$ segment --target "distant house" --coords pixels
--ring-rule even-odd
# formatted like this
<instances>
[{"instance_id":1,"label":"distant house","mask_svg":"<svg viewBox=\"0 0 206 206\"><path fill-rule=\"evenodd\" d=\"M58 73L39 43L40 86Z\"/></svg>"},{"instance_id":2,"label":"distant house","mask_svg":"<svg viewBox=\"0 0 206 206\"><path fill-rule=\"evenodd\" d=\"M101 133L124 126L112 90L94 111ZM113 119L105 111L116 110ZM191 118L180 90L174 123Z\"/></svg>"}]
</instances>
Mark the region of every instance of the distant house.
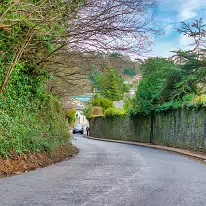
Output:
<instances>
[{"instance_id":1,"label":"distant house","mask_svg":"<svg viewBox=\"0 0 206 206\"><path fill-rule=\"evenodd\" d=\"M75 124L81 124L85 126L87 126L89 123L85 116L83 111L85 107L85 106L92 97L92 94L85 94L87 95L75 96L74 96L64 101L63 105L63 109L65 110L69 110L76 109L76 119Z\"/></svg>"},{"instance_id":2,"label":"distant house","mask_svg":"<svg viewBox=\"0 0 206 206\"><path fill-rule=\"evenodd\" d=\"M88 120L87 120L85 115L84 115L82 111L77 111L76 114L76 120L75 124L81 124L85 126L87 126L89 124Z\"/></svg>"},{"instance_id":3,"label":"distant house","mask_svg":"<svg viewBox=\"0 0 206 206\"><path fill-rule=\"evenodd\" d=\"M85 126L87 126L89 124L88 120L87 120L85 115L84 114L83 109L84 111L84 106L77 105L76 110L77 110L76 115L76 124L81 124Z\"/></svg>"}]
</instances>

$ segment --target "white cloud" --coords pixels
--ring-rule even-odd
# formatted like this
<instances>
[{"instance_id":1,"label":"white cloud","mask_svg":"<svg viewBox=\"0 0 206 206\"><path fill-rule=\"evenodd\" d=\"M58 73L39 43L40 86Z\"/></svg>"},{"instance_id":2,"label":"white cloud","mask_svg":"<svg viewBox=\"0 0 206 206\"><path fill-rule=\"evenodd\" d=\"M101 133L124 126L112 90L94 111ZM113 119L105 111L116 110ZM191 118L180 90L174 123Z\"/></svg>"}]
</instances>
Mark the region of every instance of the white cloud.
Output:
<instances>
[{"instance_id":1,"label":"white cloud","mask_svg":"<svg viewBox=\"0 0 206 206\"><path fill-rule=\"evenodd\" d=\"M150 56L157 57L155 56L162 57L172 57L170 56L174 55L174 53L170 51L174 51L178 49L178 44L177 44L174 42L161 42L163 43L157 42L159 43L155 44L153 50L149 55Z\"/></svg>"},{"instance_id":2,"label":"white cloud","mask_svg":"<svg viewBox=\"0 0 206 206\"><path fill-rule=\"evenodd\" d=\"M185 35L181 35L179 39L180 46L184 47L184 48L189 46L190 48L192 43L193 45L194 43L194 39Z\"/></svg>"},{"instance_id":3,"label":"white cloud","mask_svg":"<svg viewBox=\"0 0 206 206\"><path fill-rule=\"evenodd\" d=\"M197 16L197 12L193 11L194 10L187 8L189 9L184 9L180 14L180 21L185 21L185 20L193 18Z\"/></svg>"},{"instance_id":4,"label":"white cloud","mask_svg":"<svg viewBox=\"0 0 206 206\"><path fill-rule=\"evenodd\" d=\"M170 25L165 26L164 30L165 32L165 36L166 36L170 35L173 31L174 30L174 26L169 24Z\"/></svg>"},{"instance_id":5,"label":"white cloud","mask_svg":"<svg viewBox=\"0 0 206 206\"><path fill-rule=\"evenodd\" d=\"M204 0L181 0L180 2L179 13L178 18L179 16L180 21L184 21L195 17L198 16L198 12L200 8L206 5L206 1Z\"/></svg>"},{"instance_id":6,"label":"white cloud","mask_svg":"<svg viewBox=\"0 0 206 206\"><path fill-rule=\"evenodd\" d=\"M174 16L173 17L169 17L166 19L164 19L164 21L173 22L180 21L184 21L189 19L194 18L200 15L200 12L202 16L200 17L204 18L206 16L204 10L206 6L206 0L159 0L159 2L160 2L158 7L159 11L164 13L169 12L174 12Z\"/></svg>"},{"instance_id":7,"label":"white cloud","mask_svg":"<svg viewBox=\"0 0 206 206\"><path fill-rule=\"evenodd\" d=\"M193 47L195 46L190 46L193 42L194 44L194 40L184 35L180 35L179 39L176 40L178 41L172 41L164 42L166 41L160 42L156 42L156 44L154 46L153 51L148 55L150 56L152 56L157 57L155 56L164 57L170 57L175 54L171 51L180 50L178 49L187 50L195 48Z\"/></svg>"},{"instance_id":8,"label":"white cloud","mask_svg":"<svg viewBox=\"0 0 206 206\"><path fill-rule=\"evenodd\" d=\"M165 36L155 41L155 44L153 50L149 55L152 56L156 56L169 57L175 54L169 51L174 51L178 49L187 50L193 49L195 47L190 45L195 42L194 41L193 39L179 33L177 33L173 32L174 28L180 28L181 26L180 21L192 22L195 19L203 18L204 23L206 20L206 0L160 0L159 11L159 16L158 20L160 24L164 25Z\"/></svg>"},{"instance_id":9,"label":"white cloud","mask_svg":"<svg viewBox=\"0 0 206 206\"><path fill-rule=\"evenodd\" d=\"M193 39L188 37L189 36L181 35L180 35L178 39L171 41L165 41L161 42L159 41L155 43L153 48L152 52L150 52L149 56L152 56L157 57L155 56L162 57L170 57L174 55L175 54L171 51L175 51L180 49L185 50L193 49L195 47L190 45L194 43L194 41Z\"/></svg>"}]
</instances>

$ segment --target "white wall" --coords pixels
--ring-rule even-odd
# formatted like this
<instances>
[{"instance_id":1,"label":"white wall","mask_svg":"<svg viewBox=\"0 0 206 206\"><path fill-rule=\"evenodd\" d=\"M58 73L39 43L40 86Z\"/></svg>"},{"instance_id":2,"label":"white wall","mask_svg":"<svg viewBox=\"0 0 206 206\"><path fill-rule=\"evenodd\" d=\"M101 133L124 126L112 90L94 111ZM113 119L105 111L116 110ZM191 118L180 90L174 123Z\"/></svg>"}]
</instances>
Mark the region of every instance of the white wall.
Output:
<instances>
[{"instance_id":1,"label":"white wall","mask_svg":"<svg viewBox=\"0 0 206 206\"><path fill-rule=\"evenodd\" d=\"M84 116L83 111L77 111L76 114L76 124L81 124L86 126L90 124L89 123L87 119L86 120L86 116Z\"/></svg>"}]
</instances>

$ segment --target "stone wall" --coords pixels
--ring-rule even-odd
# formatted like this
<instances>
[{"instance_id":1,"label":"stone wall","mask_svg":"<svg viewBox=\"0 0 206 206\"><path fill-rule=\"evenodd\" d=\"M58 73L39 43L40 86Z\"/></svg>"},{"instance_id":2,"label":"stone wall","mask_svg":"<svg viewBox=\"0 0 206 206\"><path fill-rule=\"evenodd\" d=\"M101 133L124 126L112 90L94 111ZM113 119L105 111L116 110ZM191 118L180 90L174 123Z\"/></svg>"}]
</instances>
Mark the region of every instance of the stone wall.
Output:
<instances>
[{"instance_id":1,"label":"stone wall","mask_svg":"<svg viewBox=\"0 0 206 206\"><path fill-rule=\"evenodd\" d=\"M149 117L147 118L143 117L121 118L112 119L104 118L96 118L90 120L90 126L91 130L90 135L98 138L115 139L133 141L149 143L176 147L206 152L206 107L198 111L185 110L181 110L169 112L158 114L153 117Z\"/></svg>"},{"instance_id":2,"label":"stone wall","mask_svg":"<svg viewBox=\"0 0 206 206\"><path fill-rule=\"evenodd\" d=\"M117 139L124 140L133 141L146 142L150 141L150 134L151 122L150 118L140 118L142 119L136 118L117 118L114 120L105 118L97 117L99 118L91 119L90 122L90 135L94 137L101 138Z\"/></svg>"}]
</instances>

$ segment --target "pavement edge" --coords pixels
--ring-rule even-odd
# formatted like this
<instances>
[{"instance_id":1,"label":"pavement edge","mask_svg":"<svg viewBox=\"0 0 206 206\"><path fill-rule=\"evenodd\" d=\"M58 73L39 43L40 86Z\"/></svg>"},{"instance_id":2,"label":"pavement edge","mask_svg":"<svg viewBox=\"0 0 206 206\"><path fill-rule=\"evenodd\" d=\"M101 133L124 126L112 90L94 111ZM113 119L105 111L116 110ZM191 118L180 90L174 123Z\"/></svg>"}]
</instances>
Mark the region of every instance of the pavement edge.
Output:
<instances>
[{"instance_id":1,"label":"pavement edge","mask_svg":"<svg viewBox=\"0 0 206 206\"><path fill-rule=\"evenodd\" d=\"M183 149L171 147L164 146L151 144L145 143L135 142L119 140L110 139L98 138L85 135L83 135L85 138L97 140L101 141L112 142L116 143L132 145L137 146L146 147L156 149L162 150L175 153L179 153L178 154L193 158L193 159L197 159L202 161L206 163L206 154L200 153L194 151Z\"/></svg>"}]
</instances>

